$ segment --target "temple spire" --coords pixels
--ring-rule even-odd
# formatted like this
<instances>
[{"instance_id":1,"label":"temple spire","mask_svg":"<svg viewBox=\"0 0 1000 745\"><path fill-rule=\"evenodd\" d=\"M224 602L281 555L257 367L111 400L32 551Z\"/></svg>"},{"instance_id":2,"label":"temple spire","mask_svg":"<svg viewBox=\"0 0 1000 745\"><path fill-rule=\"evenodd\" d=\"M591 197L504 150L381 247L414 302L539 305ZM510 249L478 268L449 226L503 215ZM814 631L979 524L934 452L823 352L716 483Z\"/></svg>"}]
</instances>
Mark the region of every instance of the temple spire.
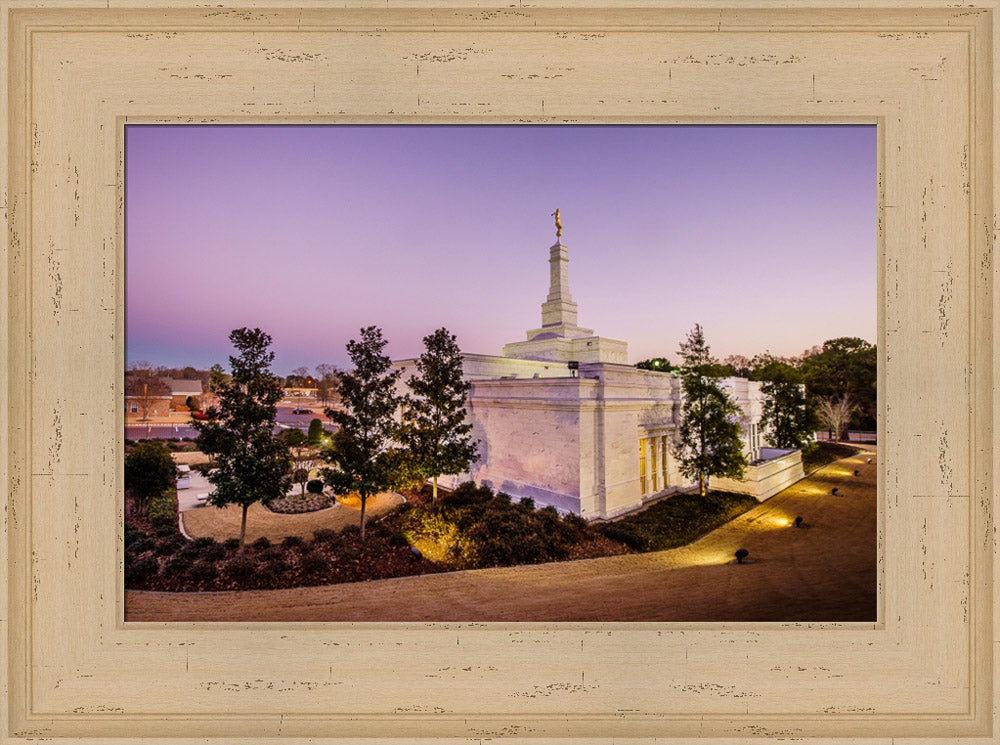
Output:
<instances>
[{"instance_id":1,"label":"temple spire","mask_svg":"<svg viewBox=\"0 0 1000 745\"><path fill-rule=\"evenodd\" d=\"M557 238L557 242L550 247L550 288L545 302L542 306L542 327L563 326L577 326L577 305L572 299L569 288L568 279L568 247Z\"/></svg>"}]
</instances>

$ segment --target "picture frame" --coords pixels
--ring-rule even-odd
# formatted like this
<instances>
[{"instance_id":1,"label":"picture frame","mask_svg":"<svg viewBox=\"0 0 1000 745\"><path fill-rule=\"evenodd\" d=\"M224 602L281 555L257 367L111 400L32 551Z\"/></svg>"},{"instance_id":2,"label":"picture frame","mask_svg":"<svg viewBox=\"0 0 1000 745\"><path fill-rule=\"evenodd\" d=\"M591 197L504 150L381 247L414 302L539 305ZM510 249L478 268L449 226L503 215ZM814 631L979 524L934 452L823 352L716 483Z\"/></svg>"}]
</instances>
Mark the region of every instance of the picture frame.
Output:
<instances>
[{"instance_id":1,"label":"picture frame","mask_svg":"<svg viewBox=\"0 0 1000 745\"><path fill-rule=\"evenodd\" d=\"M7 487L0 558L7 570L0 611L3 650L2 742L90 742L119 736L142 742L219 741L411 742L738 742L795 738L816 743L991 743L1000 731L996 670L1000 662L995 515L997 504L994 243L997 237L997 3L865 2L845 6L802 0L743 8L715 2L651 1L629 9L582 0L505 7L467 0L429 4L305 1L295 8L236 1L220 8L173 0L0 1L3 56L4 287L8 303L2 326L8 366L0 390L9 418L1 468ZM877 123L879 143L879 432L879 619L877 623L148 624L124 623L122 577L123 172L122 136L125 123L252 122L387 123Z\"/></svg>"}]
</instances>

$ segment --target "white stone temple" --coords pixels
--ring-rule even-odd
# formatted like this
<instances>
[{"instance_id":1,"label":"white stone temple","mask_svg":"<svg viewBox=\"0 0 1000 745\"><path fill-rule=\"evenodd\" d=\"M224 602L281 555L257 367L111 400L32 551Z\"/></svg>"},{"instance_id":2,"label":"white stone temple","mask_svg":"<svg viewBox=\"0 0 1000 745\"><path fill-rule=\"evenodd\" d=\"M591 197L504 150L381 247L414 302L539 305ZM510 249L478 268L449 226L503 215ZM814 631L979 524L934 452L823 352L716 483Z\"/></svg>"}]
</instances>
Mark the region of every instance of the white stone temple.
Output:
<instances>
[{"instance_id":1,"label":"white stone temple","mask_svg":"<svg viewBox=\"0 0 1000 745\"><path fill-rule=\"evenodd\" d=\"M470 479L517 498L532 498L538 506L548 505L589 518L609 518L637 509L650 500L697 486L680 474L671 451L681 412L682 393L680 379L671 373L642 370L627 364L627 342L594 335L594 331L577 325L577 305L570 296L568 277L568 248L556 235L558 240L550 249L550 291L542 306L541 327L527 331L527 340L504 345L501 356L464 354L464 375L472 384L468 407L481 457L468 473L438 480L443 486L453 486ZM762 501L804 476L800 451L768 448L759 426L763 400L760 383L732 377L722 382L742 411L742 435L750 466L743 480L711 479L710 487L748 493ZM394 364L412 371L414 360L401 360Z\"/></svg>"}]
</instances>

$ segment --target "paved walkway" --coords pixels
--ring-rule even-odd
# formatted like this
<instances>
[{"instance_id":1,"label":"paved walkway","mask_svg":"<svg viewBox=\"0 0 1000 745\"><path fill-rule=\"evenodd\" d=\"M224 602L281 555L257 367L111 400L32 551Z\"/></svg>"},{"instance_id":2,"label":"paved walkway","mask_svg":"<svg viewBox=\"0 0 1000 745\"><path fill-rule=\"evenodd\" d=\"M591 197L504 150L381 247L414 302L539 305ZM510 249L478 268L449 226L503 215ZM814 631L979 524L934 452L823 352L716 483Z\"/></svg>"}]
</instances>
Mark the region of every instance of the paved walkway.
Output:
<instances>
[{"instance_id":1,"label":"paved walkway","mask_svg":"<svg viewBox=\"0 0 1000 745\"><path fill-rule=\"evenodd\" d=\"M263 536L275 542L292 535L311 538L314 531L323 528L339 531L350 524L360 524L360 501L355 498L354 502L340 502L324 510L295 514L284 514L272 512L258 503L252 504L247 511L246 541L251 542ZM242 508L236 505L220 508L206 505L183 511L181 517L184 531L190 538L211 537L221 542L229 538L239 537ZM387 512L405 501L403 497L387 491L369 498L366 505L366 523L378 516Z\"/></svg>"},{"instance_id":2,"label":"paved walkway","mask_svg":"<svg viewBox=\"0 0 1000 745\"><path fill-rule=\"evenodd\" d=\"M830 465L686 547L661 552L531 566L481 570L289 590L183 594L126 592L127 621L863 621L876 621L876 470L874 450ZM745 546L754 562L743 566L731 563L734 550ZM800 514L809 528L797 529L789 525ZM840 496L829 494L836 485Z\"/></svg>"}]
</instances>

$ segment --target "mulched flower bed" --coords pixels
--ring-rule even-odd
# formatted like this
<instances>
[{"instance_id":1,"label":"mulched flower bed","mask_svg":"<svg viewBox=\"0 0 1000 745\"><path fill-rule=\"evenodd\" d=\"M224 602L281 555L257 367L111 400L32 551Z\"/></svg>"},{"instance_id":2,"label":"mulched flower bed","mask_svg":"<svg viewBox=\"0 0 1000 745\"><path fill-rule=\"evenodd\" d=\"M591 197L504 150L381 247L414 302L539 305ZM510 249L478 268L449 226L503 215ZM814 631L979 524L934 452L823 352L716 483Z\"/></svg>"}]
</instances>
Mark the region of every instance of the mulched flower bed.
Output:
<instances>
[{"instance_id":1,"label":"mulched flower bed","mask_svg":"<svg viewBox=\"0 0 1000 745\"><path fill-rule=\"evenodd\" d=\"M452 493L440 489L437 502L432 501L430 487L403 491L407 503L366 525L366 540L362 542L357 524L339 531L320 529L308 540L293 535L275 544L264 537L247 545L241 555L235 538L220 543L210 538L186 539L178 532L176 520L151 521L131 514L125 518L125 585L128 589L185 592L232 590L275 589L354 582L484 567L594 558L659 549L688 540L746 509L734 495L713 495L697 499L681 495L614 523L588 523L577 516L559 516L551 507L536 511L530 501L518 504L487 489L467 485ZM308 494L306 499L332 504L329 497ZM411 549L411 544L421 546L435 561ZM674 535L677 522L683 524L685 536ZM301 495L281 501L302 501Z\"/></svg>"},{"instance_id":2,"label":"mulched flower bed","mask_svg":"<svg viewBox=\"0 0 1000 745\"><path fill-rule=\"evenodd\" d=\"M292 495L266 503L265 507L273 512L285 514L297 514L317 511L331 507L335 503L331 497L323 494L306 493L305 495Z\"/></svg>"},{"instance_id":3,"label":"mulched flower bed","mask_svg":"<svg viewBox=\"0 0 1000 745\"><path fill-rule=\"evenodd\" d=\"M246 545L242 557L238 551L238 541L234 539L220 543L204 537L189 542L177 533L157 536L156 530L166 533L164 527L145 533L133 526L126 530L126 585L128 589L184 592L232 590L275 589L351 582L447 571L453 567L433 563L415 556L400 535L377 522L366 525L366 540L361 542L359 529L353 525L339 533L329 530L317 530L311 540L291 536L278 544L262 539Z\"/></svg>"}]
</instances>

